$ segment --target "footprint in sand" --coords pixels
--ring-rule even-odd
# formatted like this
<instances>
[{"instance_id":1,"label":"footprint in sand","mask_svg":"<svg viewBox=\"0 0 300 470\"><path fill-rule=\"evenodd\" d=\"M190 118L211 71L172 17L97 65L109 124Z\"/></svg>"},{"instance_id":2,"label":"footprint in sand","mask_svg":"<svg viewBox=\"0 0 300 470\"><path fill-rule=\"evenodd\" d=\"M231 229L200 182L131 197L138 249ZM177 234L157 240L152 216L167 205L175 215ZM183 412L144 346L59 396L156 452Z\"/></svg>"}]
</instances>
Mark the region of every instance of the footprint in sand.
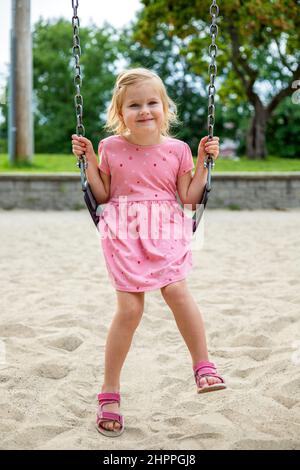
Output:
<instances>
[{"instance_id":1,"label":"footprint in sand","mask_svg":"<svg viewBox=\"0 0 300 470\"><path fill-rule=\"evenodd\" d=\"M271 347L272 345L272 340L266 336L264 335L239 334L233 338L230 345L235 347L248 346L257 347L255 348Z\"/></svg>"},{"instance_id":2,"label":"footprint in sand","mask_svg":"<svg viewBox=\"0 0 300 470\"><path fill-rule=\"evenodd\" d=\"M0 384L3 383L5 383L11 380L11 377L6 375L0 375Z\"/></svg>"},{"instance_id":3,"label":"footprint in sand","mask_svg":"<svg viewBox=\"0 0 300 470\"><path fill-rule=\"evenodd\" d=\"M270 395L275 401L283 406L288 409L292 409L291 408L299 403L299 400L291 397L289 396L287 396L275 394L274 395L270 394ZM287 392L288 394L288 389Z\"/></svg>"},{"instance_id":4,"label":"footprint in sand","mask_svg":"<svg viewBox=\"0 0 300 470\"><path fill-rule=\"evenodd\" d=\"M68 426L57 426L44 423L43 425L37 425L34 423L27 426L22 427L22 430L17 433L14 437L14 441L13 445L17 448L19 447L27 449L35 448L36 449L40 444L44 444L59 435L72 430L72 427Z\"/></svg>"},{"instance_id":5,"label":"footprint in sand","mask_svg":"<svg viewBox=\"0 0 300 470\"><path fill-rule=\"evenodd\" d=\"M290 440L284 440L280 438L275 440L248 439L244 439L237 441L230 446L228 450L294 450L299 449L299 442L294 441Z\"/></svg>"},{"instance_id":6,"label":"footprint in sand","mask_svg":"<svg viewBox=\"0 0 300 470\"><path fill-rule=\"evenodd\" d=\"M283 392L285 392L289 394L289 396L293 397L297 397L299 402L300 394L300 378L297 378L293 380L288 380L284 383L281 384L280 389Z\"/></svg>"},{"instance_id":7,"label":"footprint in sand","mask_svg":"<svg viewBox=\"0 0 300 470\"><path fill-rule=\"evenodd\" d=\"M272 352L271 348L260 348L232 347L227 348L219 349L213 349L211 350L214 356L220 358L229 358L247 356L254 360L258 362L268 359Z\"/></svg>"},{"instance_id":8,"label":"footprint in sand","mask_svg":"<svg viewBox=\"0 0 300 470\"><path fill-rule=\"evenodd\" d=\"M258 362L261 361L263 361L269 358L269 357L272 353L272 350L268 348L250 348L244 350L244 354L254 360Z\"/></svg>"},{"instance_id":9,"label":"footprint in sand","mask_svg":"<svg viewBox=\"0 0 300 470\"><path fill-rule=\"evenodd\" d=\"M271 333L276 332L276 334L291 324L296 322L296 317L291 316L287 316L285 317L277 318L273 320L271 320L267 322L263 322L261 326L263 328L267 328L271 335Z\"/></svg>"},{"instance_id":10,"label":"footprint in sand","mask_svg":"<svg viewBox=\"0 0 300 470\"><path fill-rule=\"evenodd\" d=\"M75 351L83 342L79 337L75 336L65 336L58 338L50 342L49 341L49 345L59 349L62 349L71 352Z\"/></svg>"},{"instance_id":11,"label":"footprint in sand","mask_svg":"<svg viewBox=\"0 0 300 470\"><path fill-rule=\"evenodd\" d=\"M260 366L256 366L258 367L252 367L245 369L243 369L232 371L232 376L235 377L242 378L242 379L246 378L252 374L254 372L260 368Z\"/></svg>"},{"instance_id":12,"label":"footprint in sand","mask_svg":"<svg viewBox=\"0 0 300 470\"><path fill-rule=\"evenodd\" d=\"M63 365L60 365L55 362L47 362L43 363L39 363L41 364L33 370L33 373L38 376L44 378L56 379L61 379L65 377L69 374L70 370L67 366Z\"/></svg>"},{"instance_id":13,"label":"footprint in sand","mask_svg":"<svg viewBox=\"0 0 300 470\"><path fill-rule=\"evenodd\" d=\"M168 426L169 428L170 424L172 426L180 426L180 427L184 425L187 421L187 419L177 416L173 416L175 417L172 417L164 419L164 424L165 422Z\"/></svg>"},{"instance_id":14,"label":"footprint in sand","mask_svg":"<svg viewBox=\"0 0 300 470\"><path fill-rule=\"evenodd\" d=\"M171 356L167 355L168 354L159 353L156 358L156 360L159 364L160 363L164 364L170 361L171 360ZM173 357L172 358L173 360Z\"/></svg>"},{"instance_id":15,"label":"footprint in sand","mask_svg":"<svg viewBox=\"0 0 300 470\"><path fill-rule=\"evenodd\" d=\"M11 324L4 324L0 325L0 337L15 337L24 338L35 337L36 335L34 329L27 326L21 323L13 323Z\"/></svg>"},{"instance_id":16,"label":"footprint in sand","mask_svg":"<svg viewBox=\"0 0 300 470\"><path fill-rule=\"evenodd\" d=\"M161 378L159 385L160 388L163 389L167 389L171 391L173 386L180 388L186 381L177 377L173 377L169 375Z\"/></svg>"},{"instance_id":17,"label":"footprint in sand","mask_svg":"<svg viewBox=\"0 0 300 470\"><path fill-rule=\"evenodd\" d=\"M299 280L297 279L293 279L288 281L289 285L294 286L294 285L299 286Z\"/></svg>"}]
</instances>

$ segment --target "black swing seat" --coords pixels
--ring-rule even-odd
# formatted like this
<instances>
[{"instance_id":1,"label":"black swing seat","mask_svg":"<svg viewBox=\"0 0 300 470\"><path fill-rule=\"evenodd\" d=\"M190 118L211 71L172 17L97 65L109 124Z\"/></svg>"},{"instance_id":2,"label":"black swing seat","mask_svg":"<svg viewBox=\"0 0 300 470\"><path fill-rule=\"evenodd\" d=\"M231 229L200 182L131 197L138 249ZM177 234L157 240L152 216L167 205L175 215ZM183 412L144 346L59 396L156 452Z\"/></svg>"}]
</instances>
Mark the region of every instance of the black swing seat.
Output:
<instances>
[{"instance_id":1,"label":"black swing seat","mask_svg":"<svg viewBox=\"0 0 300 470\"><path fill-rule=\"evenodd\" d=\"M102 213L104 209L102 204L98 204L93 194L90 186L87 180L85 179L82 185L82 189L84 193L84 200L88 210L95 225L98 230L98 224ZM208 200L209 193L211 189L210 185L207 183L204 190L201 202L197 208L193 216L193 233L195 232L199 224Z\"/></svg>"},{"instance_id":2,"label":"black swing seat","mask_svg":"<svg viewBox=\"0 0 300 470\"><path fill-rule=\"evenodd\" d=\"M84 184L84 188L82 188L84 193L84 200L87 207L94 223L97 227L99 222L100 214L99 215L98 205L95 199L90 186L87 180L86 180Z\"/></svg>"}]
</instances>

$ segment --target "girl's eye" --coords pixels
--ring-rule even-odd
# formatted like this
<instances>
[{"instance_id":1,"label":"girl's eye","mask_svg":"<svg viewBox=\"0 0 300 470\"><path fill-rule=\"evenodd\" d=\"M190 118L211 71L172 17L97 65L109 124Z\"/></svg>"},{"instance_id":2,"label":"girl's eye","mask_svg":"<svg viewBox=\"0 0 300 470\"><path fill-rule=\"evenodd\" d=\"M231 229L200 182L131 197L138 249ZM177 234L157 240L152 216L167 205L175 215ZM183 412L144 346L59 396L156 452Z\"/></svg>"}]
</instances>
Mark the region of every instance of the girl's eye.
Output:
<instances>
[{"instance_id":1,"label":"girl's eye","mask_svg":"<svg viewBox=\"0 0 300 470\"><path fill-rule=\"evenodd\" d=\"M152 105L150 104L157 104L157 102L155 101L152 101L148 104ZM138 104L132 104L128 107L131 107L138 106Z\"/></svg>"}]
</instances>

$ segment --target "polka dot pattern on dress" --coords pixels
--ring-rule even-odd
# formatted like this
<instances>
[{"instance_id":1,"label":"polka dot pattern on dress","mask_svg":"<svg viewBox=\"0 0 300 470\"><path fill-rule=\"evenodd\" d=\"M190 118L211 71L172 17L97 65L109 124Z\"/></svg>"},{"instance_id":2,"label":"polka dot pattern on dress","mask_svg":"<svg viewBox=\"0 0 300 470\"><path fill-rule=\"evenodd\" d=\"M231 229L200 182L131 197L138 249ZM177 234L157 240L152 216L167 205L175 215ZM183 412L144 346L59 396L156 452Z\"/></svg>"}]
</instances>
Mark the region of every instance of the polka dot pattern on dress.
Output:
<instances>
[{"instance_id":1,"label":"polka dot pattern on dress","mask_svg":"<svg viewBox=\"0 0 300 470\"><path fill-rule=\"evenodd\" d=\"M162 144L151 146L147 146L147 150L125 141L122 136L111 136L102 140L99 145L100 170L111 176L110 198L100 219L99 228L101 235L101 242L110 280L115 288L121 290L129 292L140 292L157 289L177 280L184 279L192 268L192 255L188 238L179 238L174 229L176 220L177 228L185 221L185 217L178 209L178 204L176 198L176 189L177 177L195 168L189 147L183 142L177 139L169 138ZM163 217L159 218L159 229L155 232L159 238L143 237L144 229L151 221L151 216L154 206L161 208L165 205L170 211L170 240L162 239L161 235L167 227L161 225L167 223ZM118 236L112 237L108 235L116 233L114 214L117 219L120 214L120 203L119 196L127 197L127 209L132 208L127 221L135 230L135 238L122 238Z\"/></svg>"}]
</instances>

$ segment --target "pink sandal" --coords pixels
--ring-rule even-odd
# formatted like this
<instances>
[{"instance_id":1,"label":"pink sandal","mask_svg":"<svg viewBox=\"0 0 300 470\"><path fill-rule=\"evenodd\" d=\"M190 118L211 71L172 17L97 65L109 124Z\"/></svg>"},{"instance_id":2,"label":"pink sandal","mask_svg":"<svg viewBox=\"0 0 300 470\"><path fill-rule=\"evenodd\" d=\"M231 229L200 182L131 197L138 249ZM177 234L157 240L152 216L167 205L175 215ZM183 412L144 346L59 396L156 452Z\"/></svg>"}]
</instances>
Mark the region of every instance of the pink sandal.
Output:
<instances>
[{"instance_id":1,"label":"pink sandal","mask_svg":"<svg viewBox=\"0 0 300 470\"><path fill-rule=\"evenodd\" d=\"M204 393L219 390L226 389L225 381L221 376L217 374L217 370L215 364L211 362L207 361L201 361L194 366L193 367L196 384L198 388L197 393ZM200 379L203 377L207 377L209 376L216 377L220 379L222 383L217 383L203 387L204 386L200 387Z\"/></svg>"},{"instance_id":2,"label":"pink sandal","mask_svg":"<svg viewBox=\"0 0 300 470\"><path fill-rule=\"evenodd\" d=\"M96 421L96 427L99 433L109 437L115 437L119 436L123 433L124 429L124 419L122 415L117 413L101 411L103 406L109 404L116 403L120 404L121 398L119 393L99 393L97 396L100 407L100 413L98 409ZM121 425L121 429L118 431L113 430L111 431L106 429L101 426L101 422L112 421L117 422Z\"/></svg>"}]
</instances>

